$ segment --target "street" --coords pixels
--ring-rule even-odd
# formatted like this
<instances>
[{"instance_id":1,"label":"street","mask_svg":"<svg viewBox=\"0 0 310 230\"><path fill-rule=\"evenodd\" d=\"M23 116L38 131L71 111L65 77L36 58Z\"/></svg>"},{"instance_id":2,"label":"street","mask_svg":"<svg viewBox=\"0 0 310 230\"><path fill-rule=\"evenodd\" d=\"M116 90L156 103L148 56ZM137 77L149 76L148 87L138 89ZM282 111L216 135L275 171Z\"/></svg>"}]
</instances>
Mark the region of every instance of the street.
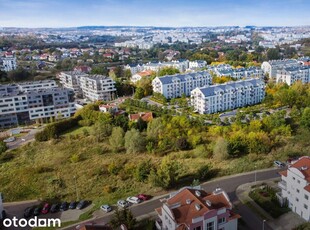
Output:
<instances>
[{"instance_id":1,"label":"street","mask_svg":"<svg viewBox=\"0 0 310 230\"><path fill-rule=\"evenodd\" d=\"M7 147L10 149L15 149L24 144L29 142L30 141L34 140L34 137L37 132L41 130L42 129L30 129L29 133L28 133L22 137L20 138L16 138L16 140L12 142L7 143Z\"/></svg>"},{"instance_id":2,"label":"street","mask_svg":"<svg viewBox=\"0 0 310 230\"><path fill-rule=\"evenodd\" d=\"M244 174L219 178L205 183L201 185L203 189L210 192L214 190L218 187L220 187L225 190L230 198L231 202L236 206L237 212L244 218L242 218L246 225L244 229L258 230L262 229L263 219L253 213L253 211L239 201L236 195L236 190L238 186L250 182L254 182L255 172L251 172ZM159 199L168 198L168 193L166 196L142 203L138 205L131 206L130 209L135 217L141 216L150 213L154 212L154 210L162 205ZM276 173L282 169L269 169L265 170L257 171L256 176L257 181L281 177ZM84 223L100 224L109 222L113 214L114 213L109 213L102 217L85 222ZM68 230L75 229L80 224L76 224L76 225L68 227L62 228ZM266 230L271 229L266 222L264 228Z\"/></svg>"}]
</instances>

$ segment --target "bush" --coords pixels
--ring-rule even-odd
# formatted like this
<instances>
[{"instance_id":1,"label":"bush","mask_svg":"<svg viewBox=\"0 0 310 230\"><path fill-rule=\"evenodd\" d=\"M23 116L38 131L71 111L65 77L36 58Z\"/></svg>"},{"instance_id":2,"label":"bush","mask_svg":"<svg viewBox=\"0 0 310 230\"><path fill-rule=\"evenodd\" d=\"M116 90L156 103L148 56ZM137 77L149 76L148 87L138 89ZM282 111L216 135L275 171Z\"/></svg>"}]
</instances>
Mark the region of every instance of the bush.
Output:
<instances>
[{"instance_id":1,"label":"bush","mask_svg":"<svg viewBox=\"0 0 310 230\"><path fill-rule=\"evenodd\" d=\"M6 144L7 143L5 143L2 141L0 141L0 155L5 152L8 148Z\"/></svg>"}]
</instances>

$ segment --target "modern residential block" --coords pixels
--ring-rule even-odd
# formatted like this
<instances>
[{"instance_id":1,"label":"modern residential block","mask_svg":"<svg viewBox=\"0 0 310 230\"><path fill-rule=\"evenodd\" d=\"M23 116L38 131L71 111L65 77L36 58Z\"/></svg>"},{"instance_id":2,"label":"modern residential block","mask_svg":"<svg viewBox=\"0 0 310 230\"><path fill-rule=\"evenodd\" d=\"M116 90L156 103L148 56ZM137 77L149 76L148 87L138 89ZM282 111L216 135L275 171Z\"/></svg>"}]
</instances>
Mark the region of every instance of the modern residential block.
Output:
<instances>
[{"instance_id":1,"label":"modern residential block","mask_svg":"<svg viewBox=\"0 0 310 230\"><path fill-rule=\"evenodd\" d=\"M247 79L234 82L229 82L222 84L208 86L194 89L191 93L191 104L198 113L203 114L209 114L234 109L245 106L250 105L258 104L264 99L265 95L265 84L262 80L258 79Z\"/></svg>"},{"instance_id":2,"label":"modern residential block","mask_svg":"<svg viewBox=\"0 0 310 230\"><path fill-rule=\"evenodd\" d=\"M294 67L288 67L281 69L277 70L276 81L278 83L283 82L289 85L291 85L297 81L301 81L303 83L309 83L310 81L310 66L296 66Z\"/></svg>"},{"instance_id":3,"label":"modern residential block","mask_svg":"<svg viewBox=\"0 0 310 230\"><path fill-rule=\"evenodd\" d=\"M2 58L2 68L0 65L0 68L1 70L6 72L14 70L17 68L17 64L16 59L15 57L4 57L6 58Z\"/></svg>"},{"instance_id":4,"label":"modern residential block","mask_svg":"<svg viewBox=\"0 0 310 230\"><path fill-rule=\"evenodd\" d=\"M201 87L209 85L213 84L212 83L212 77L208 71L201 71L199 72L184 74L169 75L161 77L157 77L152 81L153 91L154 92L160 93L164 95L168 99L180 97L184 94L188 97L190 95L191 91L197 87Z\"/></svg>"},{"instance_id":5,"label":"modern residential block","mask_svg":"<svg viewBox=\"0 0 310 230\"><path fill-rule=\"evenodd\" d=\"M310 156L305 156L300 158L294 163L285 170L280 172L281 180L278 185L282 192L277 193L277 196L282 204L287 202L289 207L292 211L296 213L304 219L309 222L310 220Z\"/></svg>"},{"instance_id":6,"label":"modern residential block","mask_svg":"<svg viewBox=\"0 0 310 230\"><path fill-rule=\"evenodd\" d=\"M171 195L161 207L156 209L158 216L156 223L157 230L187 229L190 230L216 230L214 229L236 230L240 216L232 211L232 204L226 192L219 188L210 193L200 189L190 188L183 188L176 193Z\"/></svg>"},{"instance_id":7,"label":"modern residential block","mask_svg":"<svg viewBox=\"0 0 310 230\"><path fill-rule=\"evenodd\" d=\"M287 67L293 67L300 66L300 63L295 59L284 59L280 60L274 60L266 61L262 63L261 68L263 70L264 74L268 74L270 78L271 78L275 79L277 74L277 70Z\"/></svg>"}]
</instances>

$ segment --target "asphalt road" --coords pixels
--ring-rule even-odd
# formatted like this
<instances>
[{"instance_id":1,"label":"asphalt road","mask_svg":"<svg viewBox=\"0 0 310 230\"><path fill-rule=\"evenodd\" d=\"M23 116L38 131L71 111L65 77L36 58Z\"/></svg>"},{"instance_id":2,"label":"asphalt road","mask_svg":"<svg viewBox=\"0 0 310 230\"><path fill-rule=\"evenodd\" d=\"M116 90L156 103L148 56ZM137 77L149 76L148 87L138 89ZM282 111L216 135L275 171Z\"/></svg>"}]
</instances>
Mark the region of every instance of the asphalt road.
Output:
<instances>
[{"instance_id":1,"label":"asphalt road","mask_svg":"<svg viewBox=\"0 0 310 230\"><path fill-rule=\"evenodd\" d=\"M237 212L244 218L242 218L245 223L244 228L245 229L259 230L262 229L263 219L253 213L253 211L239 201L235 192L238 186L246 183L253 182L255 177L255 172L221 178L213 180L209 182L202 184L202 188L207 191L212 191L219 187L225 190L230 198L232 203L236 206ZM130 209L135 217L141 216L150 213L154 212L155 208L159 208L162 204L159 198L137 205L131 206ZM281 169L271 169L267 171L265 170L256 172L256 181L265 180L279 177L278 171L281 171ZM113 213L109 213L102 217L98 218L94 220L88 221L87 223L99 224L108 223L112 217ZM79 224L69 227L63 229L71 230L75 229ZM271 229L266 222L265 224L265 230ZM162 199L169 196L167 195L160 198Z\"/></svg>"},{"instance_id":2,"label":"asphalt road","mask_svg":"<svg viewBox=\"0 0 310 230\"><path fill-rule=\"evenodd\" d=\"M35 134L39 131L41 130L39 129L31 129L27 134L20 138L16 138L16 140L12 142L7 143L7 147L10 149L15 149L24 144L30 141L33 141L34 139Z\"/></svg>"}]
</instances>

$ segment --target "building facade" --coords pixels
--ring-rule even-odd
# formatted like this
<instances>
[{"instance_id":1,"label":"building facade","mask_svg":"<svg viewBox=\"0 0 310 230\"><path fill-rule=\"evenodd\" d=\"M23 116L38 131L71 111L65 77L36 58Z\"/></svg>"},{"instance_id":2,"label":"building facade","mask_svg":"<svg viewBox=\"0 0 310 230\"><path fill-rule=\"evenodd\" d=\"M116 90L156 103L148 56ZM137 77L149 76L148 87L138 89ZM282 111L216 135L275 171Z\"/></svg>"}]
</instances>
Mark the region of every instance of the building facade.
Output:
<instances>
[{"instance_id":1,"label":"building facade","mask_svg":"<svg viewBox=\"0 0 310 230\"><path fill-rule=\"evenodd\" d=\"M106 76L102 75L91 75L78 71L71 71L69 72L61 72L58 77L59 77L61 83L65 88L72 89L75 93L77 97L82 97L91 101L103 100L106 101L112 100L116 92L115 83L112 79Z\"/></svg>"},{"instance_id":2,"label":"building facade","mask_svg":"<svg viewBox=\"0 0 310 230\"><path fill-rule=\"evenodd\" d=\"M2 59L2 67L0 68L1 70L6 72L14 70L17 68L17 64L16 59L15 57L6 57Z\"/></svg>"},{"instance_id":3,"label":"building facade","mask_svg":"<svg viewBox=\"0 0 310 230\"><path fill-rule=\"evenodd\" d=\"M160 77L156 77L152 82L153 92L160 93L169 99L174 98L181 97L184 93L187 97L188 96L190 95L191 91L197 87L201 87L209 85L213 84L212 83L212 77L209 73L208 71L202 71L200 72L191 73L185 74L181 74L171 75Z\"/></svg>"},{"instance_id":4,"label":"building facade","mask_svg":"<svg viewBox=\"0 0 310 230\"><path fill-rule=\"evenodd\" d=\"M201 189L189 188L183 188L175 194L172 194L160 208L156 209L158 216L156 223L156 228L159 230L173 230L177 229L181 230L185 229L192 230L237 230L239 215L232 212L232 205L226 192L219 188L211 193L208 193Z\"/></svg>"},{"instance_id":5,"label":"building facade","mask_svg":"<svg viewBox=\"0 0 310 230\"><path fill-rule=\"evenodd\" d=\"M262 63L261 68L263 70L264 74L268 74L270 78L271 78L275 79L277 74L277 70L282 69L286 67L291 67L300 66L300 63L295 59L284 59L282 60L274 60L266 61Z\"/></svg>"},{"instance_id":6,"label":"building facade","mask_svg":"<svg viewBox=\"0 0 310 230\"><path fill-rule=\"evenodd\" d=\"M309 222L310 220L310 156L305 156L300 158L294 163L290 166L289 166L287 170L280 172L281 180L278 184L281 192L277 193L277 196L282 204L287 203L289 208L300 216L304 219Z\"/></svg>"},{"instance_id":7,"label":"building facade","mask_svg":"<svg viewBox=\"0 0 310 230\"><path fill-rule=\"evenodd\" d=\"M38 119L59 118L72 116L75 112L74 93L72 90L53 87L53 83L48 88L43 88L43 84L34 82L34 86L42 85L42 88L37 87L31 90L27 87L24 92L18 85L0 85L0 128L5 128L22 124ZM25 83L21 86L25 87Z\"/></svg>"},{"instance_id":8,"label":"building facade","mask_svg":"<svg viewBox=\"0 0 310 230\"><path fill-rule=\"evenodd\" d=\"M296 82L296 81L300 81L303 83L309 83L310 81L310 66L298 66L294 67L288 67L281 69L277 70L276 82L278 83L282 82L288 84L289 86Z\"/></svg>"},{"instance_id":9,"label":"building facade","mask_svg":"<svg viewBox=\"0 0 310 230\"><path fill-rule=\"evenodd\" d=\"M194 89L191 93L191 104L198 113L203 114L208 114L215 113L223 111L230 110L250 105L258 104L264 99L265 95L265 84L262 80L258 79L247 79L234 82L227 82L227 83L209 86Z\"/></svg>"}]
</instances>

